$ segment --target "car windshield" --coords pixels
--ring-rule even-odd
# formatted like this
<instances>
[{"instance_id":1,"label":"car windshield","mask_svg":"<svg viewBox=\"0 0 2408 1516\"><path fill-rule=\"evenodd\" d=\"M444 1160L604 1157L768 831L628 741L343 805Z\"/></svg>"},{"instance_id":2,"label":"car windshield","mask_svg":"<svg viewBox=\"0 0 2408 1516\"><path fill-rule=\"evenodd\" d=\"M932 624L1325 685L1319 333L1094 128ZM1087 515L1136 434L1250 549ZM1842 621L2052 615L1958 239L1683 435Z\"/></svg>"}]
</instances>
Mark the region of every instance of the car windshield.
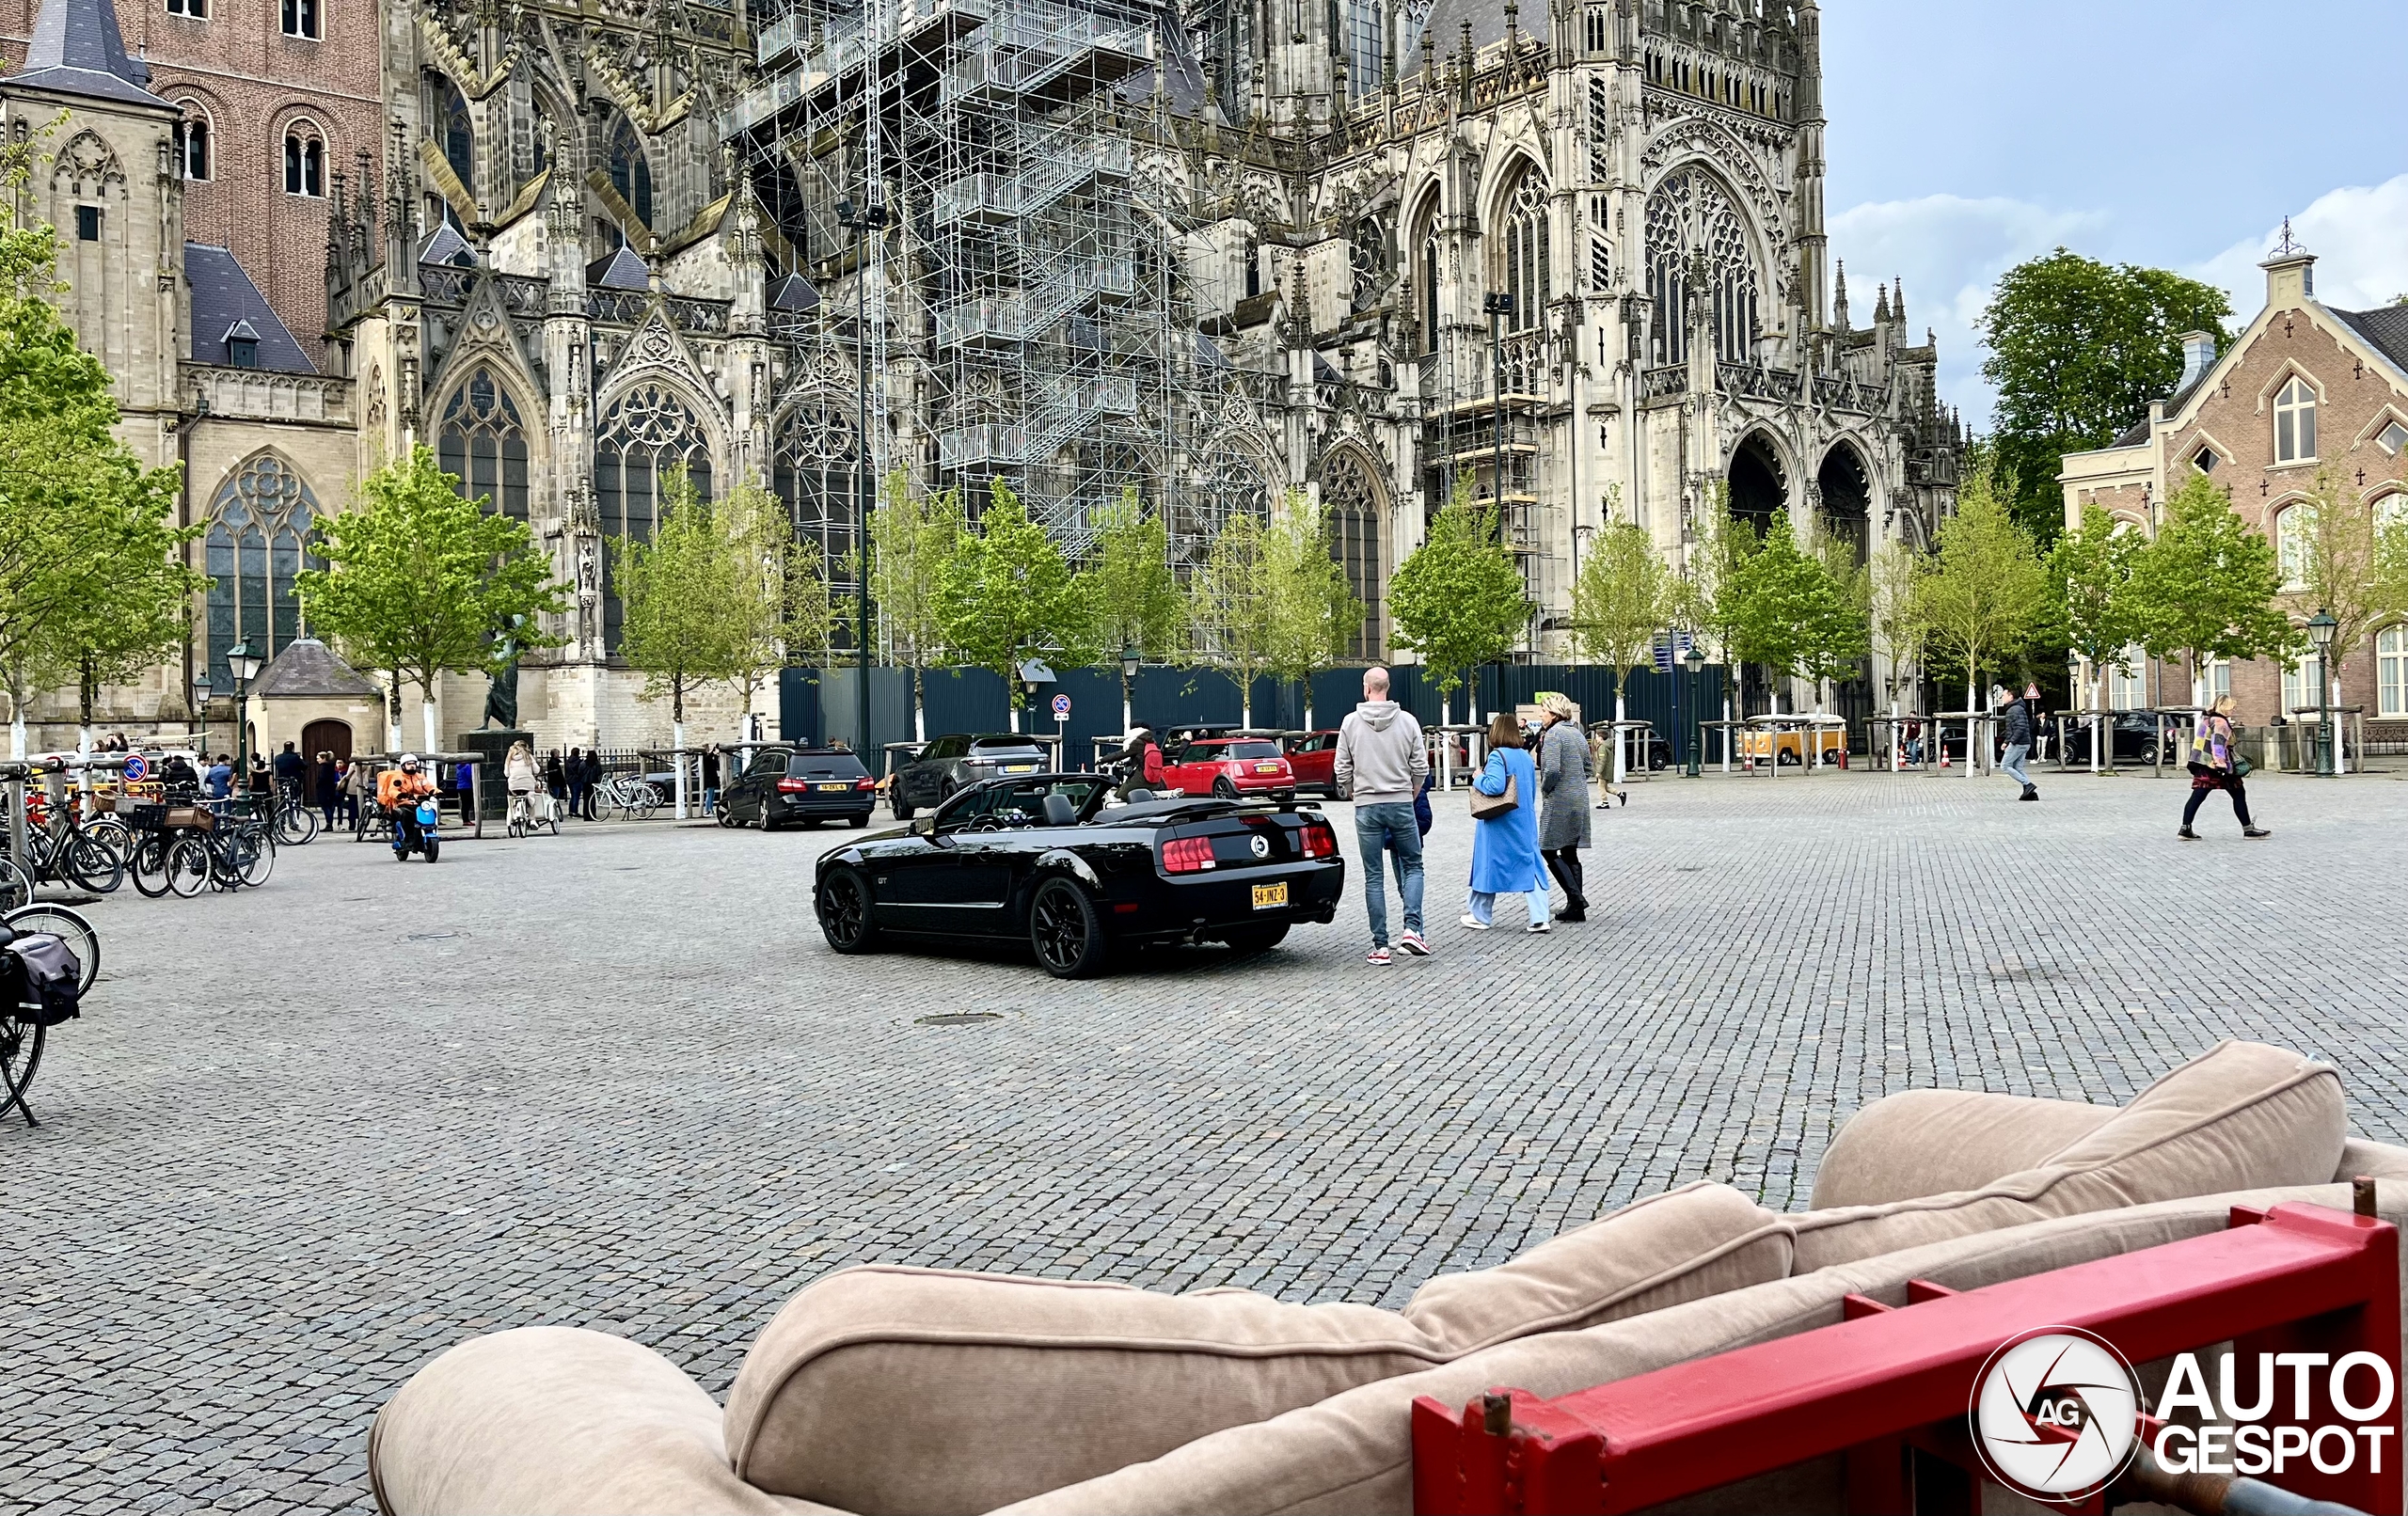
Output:
<instances>
[{"instance_id":1,"label":"car windshield","mask_svg":"<svg viewBox=\"0 0 2408 1516\"><path fill-rule=\"evenodd\" d=\"M1094 797L1110 783L1101 775L979 786L948 802L940 813L935 827L940 832L965 829L999 829L1043 825L1046 797L1059 794L1068 800L1074 814L1084 814Z\"/></svg>"},{"instance_id":2,"label":"car windshield","mask_svg":"<svg viewBox=\"0 0 2408 1516\"><path fill-rule=\"evenodd\" d=\"M1266 740L1230 742L1219 745L1207 757L1239 760L1253 760L1275 759L1283 755L1276 742Z\"/></svg>"},{"instance_id":3,"label":"car windshield","mask_svg":"<svg viewBox=\"0 0 2408 1516\"><path fill-rule=\"evenodd\" d=\"M999 752L1034 753L1039 751L1038 747L1026 736L1016 734L980 735L972 741L972 750L980 753Z\"/></svg>"},{"instance_id":4,"label":"car windshield","mask_svg":"<svg viewBox=\"0 0 2408 1516\"><path fill-rule=\"evenodd\" d=\"M786 769L788 776L816 779L855 779L866 776L866 770L856 755L832 753L797 753L790 757Z\"/></svg>"}]
</instances>

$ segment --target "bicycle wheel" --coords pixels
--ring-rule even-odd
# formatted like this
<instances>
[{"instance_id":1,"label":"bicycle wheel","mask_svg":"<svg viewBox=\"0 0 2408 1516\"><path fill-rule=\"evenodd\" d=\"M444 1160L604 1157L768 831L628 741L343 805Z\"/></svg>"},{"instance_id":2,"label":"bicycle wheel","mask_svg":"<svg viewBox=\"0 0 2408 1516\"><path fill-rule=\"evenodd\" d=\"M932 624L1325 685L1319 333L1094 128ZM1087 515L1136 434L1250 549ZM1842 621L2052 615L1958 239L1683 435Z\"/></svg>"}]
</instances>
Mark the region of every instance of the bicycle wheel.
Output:
<instances>
[{"instance_id":1,"label":"bicycle wheel","mask_svg":"<svg viewBox=\"0 0 2408 1516\"><path fill-rule=\"evenodd\" d=\"M99 936L86 916L69 908L45 902L38 903L0 913L0 922L20 932L48 932L60 938L79 962L78 994L88 992L97 976L102 955Z\"/></svg>"},{"instance_id":2,"label":"bicycle wheel","mask_svg":"<svg viewBox=\"0 0 2408 1516\"><path fill-rule=\"evenodd\" d=\"M272 874L276 860L277 848L275 839L262 831L246 838L243 845L235 854L240 882L252 887L263 885Z\"/></svg>"},{"instance_id":3,"label":"bicycle wheel","mask_svg":"<svg viewBox=\"0 0 2408 1516\"><path fill-rule=\"evenodd\" d=\"M172 835L166 832L148 832L138 836L127 856L128 872L135 890L147 898L159 898L167 892L167 857Z\"/></svg>"},{"instance_id":4,"label":"bicycle wheel","mask_svg":"<svg viewBox=\"0 0 2408 1516\"><path fill-rule=\"evenodd\" d=\"M636 785L639 819L647 819L665 802L657 787L648 782L639 782Z\"/></svg>"},{"instance_id":5,"label":"bicycle wheel","mask_svg":"<svg viewBox=\"0 0 2408 1516\"><path fill-rule=\"evenodd\" d=\"M8 1016L0 1019L0 1115L5 1115L10 1109L19 1107L40 1064L45 1041L46 1027L25 1025Z\"/></svg>"},{"instance_id":6,"label":"bicycle wheel","mask_svg":"<svg viewBox=\"0 0 2408 1516\"><path fill-rule=\"evenodd\" d=\"M166 873L168 889L180 898L192 898L210 883L213 871L211 846L196 836L187 835L179 838L168 847Z\"/></svg>"},{"instance_id":7,"label":"bicycle wheel","mask_svg":"<svg viewBox=\"0 0 2408 1516\"><path fill-rule=\"evenodd\" d=\"M274 834L279 844L287 845L305 845L315 837L320 826L319 818L314 812L296 807L280 811L276 816Z\"/></svg>"},{"instance_id":8,"label":"bicycle wheel","mask_svg":"<svg viewBox=\"0 0 2408 1516\"><path fill-rule=\"evenodd\" d=\"M107 839L87 832L77 832L70 836L62 846L61 855L66 872L75 882L95 893L103 894L113 892L122 881L124 865L122 858Z\"/></svg>"},{"instance_id":9,"label":"bicycle wheel","mask_svg":"<svg viewBox=\"0 0 2408 1516\"><path fill-rule=\"evenodd\" d=\"M112 845L122 858L131 855L135 834L122 818L113 813L105 813L87 824L83 829L87 833L102 837Z\"/></svg>"},{"instance_id":10,"label":"bicycle wheel","mask_svg":"<svg viewBox=\"0 0 2408 1516\"><path fill-rule=\"evenodd\" d=\"M34 888L25 872L6 855L0 855L0 909L13 908L30 903Z\"/></svg>"}]
</instances>

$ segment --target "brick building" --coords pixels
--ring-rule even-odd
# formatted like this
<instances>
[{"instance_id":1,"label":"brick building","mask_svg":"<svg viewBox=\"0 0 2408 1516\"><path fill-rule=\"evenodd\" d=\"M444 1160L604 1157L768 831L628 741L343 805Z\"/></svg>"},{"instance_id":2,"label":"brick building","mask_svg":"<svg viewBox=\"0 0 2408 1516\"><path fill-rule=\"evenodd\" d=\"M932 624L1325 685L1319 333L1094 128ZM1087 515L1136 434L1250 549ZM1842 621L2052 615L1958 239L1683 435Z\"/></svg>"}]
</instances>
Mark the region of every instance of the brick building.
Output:
<instances>
[{"instance_id":1,"label":"brick building","mask_svg":"<svg viewBox=\"0 0 2408 1516\"><path fill-rule=\"evenodd\" d=\"M2166 497L2196 468L2225 487L2244 522L2272 538L2284 563L2295 564L2305 519L2292 516L2323 469L2382 514L2408 509L2408 306L2344 312L2314 298L2313 255L2288 245L2262 264L2268 277L2266 305L2219 356L2210 334L2187 335L2185 368L2173 396L2151 404L2149 416L2109 448L2066 455L2061 478L2067 526L2077 525L2083 506L2095 502L2139 530L2154 530ZM2362 706L2368 719L2408 719L2408 625L2378 628L2364 645L2335 655L2341 704ZM2209 694L2234 694L2243 724L2271 724L2280 714L2317 703L2318 671L2312 658L2289 671L2272 661L2222 662L2204 672ZM2190 704L2189 671L2143 659L2135 651L2132 674L2111 676L2112 706L2123 708ZM2295 620L2316 608L2293 606Z\"/></svg>"}]
</instances>

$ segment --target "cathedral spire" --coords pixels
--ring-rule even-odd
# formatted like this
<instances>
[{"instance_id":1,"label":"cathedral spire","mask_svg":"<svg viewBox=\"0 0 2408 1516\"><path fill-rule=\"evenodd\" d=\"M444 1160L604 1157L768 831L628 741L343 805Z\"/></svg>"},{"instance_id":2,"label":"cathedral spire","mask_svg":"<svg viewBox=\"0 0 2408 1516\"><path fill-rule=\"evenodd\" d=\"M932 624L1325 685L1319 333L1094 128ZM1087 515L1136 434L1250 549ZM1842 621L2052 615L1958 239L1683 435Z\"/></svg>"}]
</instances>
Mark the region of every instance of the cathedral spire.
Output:
<instances>
[{"instance_id":1,"label":"cathedral spire","mask_svg":"<svg viewBox=\"0 0 2408 1516\"><path fill-rule=\"evenodd\" d=\"M1891 313L1888 296L1888 286L1877 283L1877 301L1872 319L1877 327L1888 324L1891 319Z\"/></svg>"},{"instance_id":2,"label":"cathedral spire","mask_svg":"<svg viewBox=\"0 0 2408 1516\"><path fill-rule=\"evenodd\" d=\"M1850 330L1850 324L1844 261L1840 261L1836 265L1833 320L1834 329L1843 334Z\"/></svg>"},{"instance_id":3,"label":"cathedral spire","mask_svg":"<svg viewBox=\"0 0 2408 1516\"><path fill-rule=\"evenodd\" d=\"M1893 318L1903 329L1906 324L1906 308L1904 304L1902 277L1895 277L1894 282L1894 294L1892 303L1892 312Z\"/></svg>"},{"instance_id":4,"label":"cathedral spire","mask_svg":"<svg viewBox=\"0 0 2408 1516\"><path fill-rule=\"evenodd\" d=\"M8 78L11 87L165 108L168 103L150 91L148 65L126 55L112 0L43 0L33 29L24 68Z\"/></svg>"}]
</instances>

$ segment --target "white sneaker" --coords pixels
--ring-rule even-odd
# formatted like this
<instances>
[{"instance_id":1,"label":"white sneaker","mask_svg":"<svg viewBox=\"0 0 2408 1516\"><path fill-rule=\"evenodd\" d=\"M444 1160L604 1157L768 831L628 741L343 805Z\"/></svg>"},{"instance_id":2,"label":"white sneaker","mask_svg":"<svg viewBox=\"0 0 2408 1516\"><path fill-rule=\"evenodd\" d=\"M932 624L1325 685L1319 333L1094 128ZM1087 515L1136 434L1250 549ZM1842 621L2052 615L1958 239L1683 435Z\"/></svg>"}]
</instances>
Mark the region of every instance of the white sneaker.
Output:
<instances>
[{"instance_id":1,"label":"white sneaker","mask_svg":"<svg viewBox=\"0 0 2408 1516\"><path fill-rule=\"evenodd\" d=\"M1490 924L1479 920L1467 912L1460 920L1459 924L1465 928L1479 931L1490 929Z\"/></svg>"},{"instance_id":2,"label":"white sneaker","mask_svg":"<svg viewBox=\"0 0 2408 1516\"><path fill-rule=\"evenodd\" d=\"M1551 923L1542 921L1529 924L1526 929L1529 934L1544 934L1551 932Z\"/></svg>"}]
</instances>

